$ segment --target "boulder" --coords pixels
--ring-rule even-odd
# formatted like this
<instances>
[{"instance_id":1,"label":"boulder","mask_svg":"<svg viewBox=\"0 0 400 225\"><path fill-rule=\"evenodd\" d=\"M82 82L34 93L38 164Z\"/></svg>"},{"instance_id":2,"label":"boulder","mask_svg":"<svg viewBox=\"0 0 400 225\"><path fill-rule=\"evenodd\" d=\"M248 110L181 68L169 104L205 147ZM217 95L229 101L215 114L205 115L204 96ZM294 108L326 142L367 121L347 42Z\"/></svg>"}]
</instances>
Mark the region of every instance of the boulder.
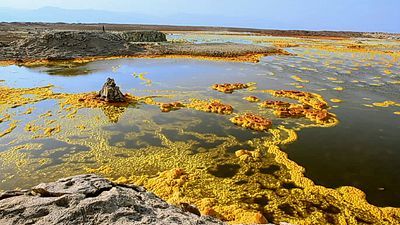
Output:
<instances>
[{"instance_id":1,"label":"boulder","mask_svg":"<svg viewBox=\"0 0 400 225\"><path fill-rule=\"evenodd\" d=\"M114 79L110 78L107 78L107 80L100 91L98 95L100 99L108 102L125 102L125 98L124 96L115 82Z\"/></svg>"},{"instance_id":2,"label":"boulder","mask_svg":"<svg viewBox=\"0 0 400 225\"><path fill-rule=\"evenodd\" d=\"M4 225L35 224L39 224L43 225L52 224L64 225L69 224L103 224L107 225L120 224L126 225L141 224L176 224L193 225L197 224L210 225L223 225L224 223L208 216L199 216L197 211L192 213L193 210L184 210L178 207L170 205L153 194L138 186L130 185L119 185L99 176L90 174L86 175L80 175L62 179L51 183L44 183L36 186L28 190L16 191L8 191L0 194L0 224Z\"/></svg>"}]
</instances>

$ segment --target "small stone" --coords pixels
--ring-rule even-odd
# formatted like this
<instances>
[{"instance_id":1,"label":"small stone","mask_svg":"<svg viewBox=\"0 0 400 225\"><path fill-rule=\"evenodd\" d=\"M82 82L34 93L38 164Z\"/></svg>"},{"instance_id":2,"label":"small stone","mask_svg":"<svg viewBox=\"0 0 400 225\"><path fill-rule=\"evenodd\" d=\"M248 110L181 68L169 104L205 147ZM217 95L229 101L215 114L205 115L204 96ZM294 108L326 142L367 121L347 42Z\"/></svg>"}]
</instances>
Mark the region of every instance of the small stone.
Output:
<instances>
[{"instance_id":1,"label":"small stone","mask_svg":"<svg viewBox=\"0 0 400 225\"><path fill-rule=\"evenodd\" d=\"M196 206L186 203L182 202L184 203L180 203L180 206L183 211L186 211L194 214L198 216L201 216L201 214L199 210Z\"/></svg>"},{"instance_id":2,"label":"small stone","mask_svg":"<svg viewBox=\"0 0 400 225\"><path fill-rule=\"evenodd\" d=\"M217 212L212 208L211 207L207 207L203 210L203 214L206 215L215 217L217 216Z\"/></svg>"},{"instance_id":3,"label":"small stone","mask_svg":"<svg viewBox=\"0 0 400 225\"><path fill-rule=\"evenodd\" d=\"M256 225L257 224L264 224L268 223L267 219L259 212L257 213L256 213L254 217Z\"/></svg>"}]
</instances>

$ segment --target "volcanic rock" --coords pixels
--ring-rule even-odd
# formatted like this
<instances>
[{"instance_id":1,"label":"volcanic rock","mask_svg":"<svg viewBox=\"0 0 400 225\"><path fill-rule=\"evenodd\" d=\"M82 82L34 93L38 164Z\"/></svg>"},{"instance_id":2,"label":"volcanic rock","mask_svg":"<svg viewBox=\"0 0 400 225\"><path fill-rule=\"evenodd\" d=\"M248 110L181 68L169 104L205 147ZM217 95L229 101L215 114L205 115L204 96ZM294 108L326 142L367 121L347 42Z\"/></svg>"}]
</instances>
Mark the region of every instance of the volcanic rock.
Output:
<instances>
[{"instance_id":1,"label":"volcanic rock","mask_svg":"<svg viewBox=\"0 0 400 225\"><path fill-rule=\"evenodd\" d=\"M4 225L35 224L47 225L48 224L56 224L60 225L69 224L108 224L106 225L119 224L127 225L136 224L154 224L217 225L223 225L224 223L208 216L199 216L189 211L185 211L177 207L168 204L153 194L138 186L130 185L118 185L108 180L94 175L90 174L88 175L80 175L59 180L55 182L41 184L34 187L29 190L17 191L8 191L0 194L0 224Z\"/></svg>"},{"instance_id":2,"label":"volcanic rock","mask_svg":"<svg viewBox=\"0 0 400 225\"><path fill-rule=\"evenodd\" d=\"M109 102L123 102L125 101L125 97L124 96L115 82L114 79L110 78L107 78L107 80L105 84L103 86L98 95L100 99Z\"/></svg>"}]
</instances>

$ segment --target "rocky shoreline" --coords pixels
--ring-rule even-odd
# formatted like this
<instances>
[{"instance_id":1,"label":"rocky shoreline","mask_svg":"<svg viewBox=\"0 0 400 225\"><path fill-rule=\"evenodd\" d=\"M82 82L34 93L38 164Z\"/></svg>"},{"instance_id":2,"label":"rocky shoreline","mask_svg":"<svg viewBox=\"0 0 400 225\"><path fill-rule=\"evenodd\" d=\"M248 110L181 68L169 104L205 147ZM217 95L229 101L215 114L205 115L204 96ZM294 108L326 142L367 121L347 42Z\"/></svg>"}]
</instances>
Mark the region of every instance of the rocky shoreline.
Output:
<instances>
[{"instance_id":1,"label":"rocky shoreline","mask_svg":"<svg viewBox=\"0 0 400 225\"><path fill-rule=\"evenodd\" d=\"M201 216L195 207L184 203L179 207L171 205L167 203L152 193L148 192L142 187L133 185L117 184L96 175L90 174L84 174L61 179L55 182L40 184L27 190L23 190L7 191L0 194L0 224L4 225L35 224L105 224L109 225L114 224L122 224L126 225L141 224L156 224L211 225L223 225L225 223L209 216Z\"/></svg>"},{"instance_id":2,"label":"rocky shoreline","mask_svg":"<svg viewBox=\"0 0 400 225\"><path fill-rule=\"evenodd\" d=\"M168 204L153 194L138 186L130 185L118 185L106 179L93 175L90 174L86 175L80 175L63 179L50 183L42 183L28 190L14 191L8 191L0 194L0 224L75 224L182 224L193 225L191 224L220 225L225 223L206 216L199 216L193 213L177 207Z\"/></svg>"},{"instance_id":3,"label":"rocky shoreline","mask_svg":"<svg viewBox=\"0 0 400 225\"><path fill-rule=\"evenodd\" d=\"M0 61L14 63L21 63L39 61L74 60L95 57L101 58L114 57L130 57L179 56L202 57L228 58L245 57L251 57L255 55L282 54L284 51L278 48L244 44L224 43L206 43L202 44L182 43L175 43L167 42L165 34L157 31L136 31L114 32L88 31L50 31L48 32L38 33L32 34L26 38L7 43L0 46ZM253 58L248 61L254 61Z\"/></svg>"}]
</instances>

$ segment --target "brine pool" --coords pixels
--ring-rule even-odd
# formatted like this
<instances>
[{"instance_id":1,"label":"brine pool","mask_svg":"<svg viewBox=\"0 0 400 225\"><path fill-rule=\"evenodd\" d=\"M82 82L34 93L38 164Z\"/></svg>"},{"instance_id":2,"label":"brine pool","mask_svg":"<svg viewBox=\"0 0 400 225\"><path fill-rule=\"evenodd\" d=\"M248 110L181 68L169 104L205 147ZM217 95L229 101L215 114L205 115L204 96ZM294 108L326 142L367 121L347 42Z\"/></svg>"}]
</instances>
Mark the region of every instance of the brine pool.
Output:
<instances>
[{"instance_id":1,"label":"brine pool","mask_svg":"<svg viewBox=\"0 0 400 225\"><path fill-rule=\"evenodd\" d=\"M193 98L202 99L218 99L233 106L235 113L252 112L260 114L272 120L274 126L283 125L289 128L296 127L301 119L283 119L275 117L272 112L260 110L256 104L247 102L242 98L253 94L263 100L276 99L268 94L256 91L267 89L299 90L321 94L331 107L330 112L335 113L340 122L337 126L326 128L321 127L305 128L297 132L298 138L294 143L282 145L281 149L288 154L289 159L305 168L305 175L316 184L331 188L343 186L354 186L365 192L368 202L374 205L400 207L400 123L399 106L380 107L372 104L387 101L400 102L400 63L386 56L372 56L360 53L332 53L314 50L297 49L291 50L296 56L266 56L258 63L247 63L197 60L193 59L121 59L97 61L84 64L67 63L49 66L26 67L13 65L0 67L1 85L13 88L30 88L51 85L54 92L67 93L91 92L100 90L107 77L113 77L124 93L130 93L136 96L152 96L160 102L183 101ZM14 108L2 108L1 115L12 114L18 125L12 132L0 138L0 189L27 188L33 185L63 177L87 172L87 168L99 168L106 165L124 167L110 172L109 176L116 178L131 175L145 175L154 176L159 172L179 167L189 169L204 169L219 179L227 179L234 176L239 169L239 164L224 162L235 162L235 150L261 148L256 142L269 135L238 127L231 123L228 116L185 109L163 113L155 105L137 104L120 111L116 118L110 119L108 114L100 109L80 109L72 119L62 112L56 100L43 100ZM210 89L213 83L256 82L256 90L239 90L229 95ZM34 123L41 127L56 124L61 125L61 132L47 137L35 137L25 129L27 123ZM0 123L0 130L6 130L9 123ZM201 154L207 155L210 162L202 162ZM274 159L266 154L268 163L275 165ZM30 114L23 113L29 108L33 109ZM329 99L340 99L341 102L333 101Z\"/></svg>"}]
</instances>

